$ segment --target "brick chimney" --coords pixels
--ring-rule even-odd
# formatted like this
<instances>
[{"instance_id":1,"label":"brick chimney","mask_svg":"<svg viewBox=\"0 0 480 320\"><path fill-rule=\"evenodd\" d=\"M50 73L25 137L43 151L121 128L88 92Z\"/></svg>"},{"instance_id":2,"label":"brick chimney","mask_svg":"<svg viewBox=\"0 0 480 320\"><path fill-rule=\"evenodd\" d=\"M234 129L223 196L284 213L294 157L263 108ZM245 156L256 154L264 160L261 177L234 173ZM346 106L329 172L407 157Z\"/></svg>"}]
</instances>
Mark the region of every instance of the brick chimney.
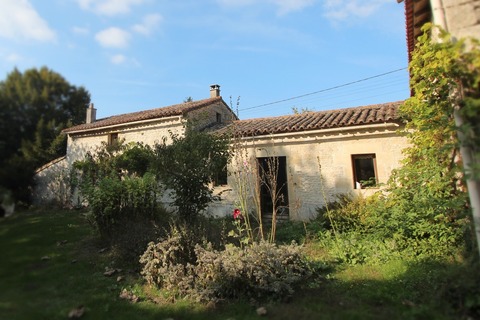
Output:
<instances>
[{"instance_id":1,"label":"brick chimney","mask_svg":"<svg viewBox=\"0 0 480 320\"><path fill-rule=\"evenodd\" d=\"M217 84L212 84L214 85L210 85L210 97L212 98L221 96L220 95L220 86Z\"/></svg>"},{"instance_id":2,"label":"brick chimney","mask_svg":"<svg viewBox=\"0 0 480 320\"><path fill-rule=\"evenodd\" d=\"M86 111L86 122L87 124L92 123L96 121L96 110L98 110L94 108L94 104L92 103L90 103L89 106Z\"/></svg>"}]
</instances>

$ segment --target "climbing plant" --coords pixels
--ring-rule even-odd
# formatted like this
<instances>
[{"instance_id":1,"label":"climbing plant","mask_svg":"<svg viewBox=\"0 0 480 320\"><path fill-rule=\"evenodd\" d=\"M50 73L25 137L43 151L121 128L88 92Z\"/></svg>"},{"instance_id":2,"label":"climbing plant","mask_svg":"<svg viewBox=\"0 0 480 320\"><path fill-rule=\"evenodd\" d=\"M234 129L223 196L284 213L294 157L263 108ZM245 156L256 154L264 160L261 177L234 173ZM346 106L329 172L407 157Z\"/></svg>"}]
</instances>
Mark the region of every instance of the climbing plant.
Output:
<instances>
[{"instance_id":1,"label":"climbing plant","mask_svg":"<svg viewBox=\"0 0 480 320\"><path fill-rule=\"evenodd\" d=\"M410 65L411 85L413 94L400 109L402 115L406 122L406 133L411 143L410 147L405 150L405 157L402 168L395 171L390 182L391 195L388 197L398 215L399 221L403 216L403 223L396 227L406 232L402 235L424 241L429 240L442 241L445 246L459 241L464 220L468 215L468 200L464 179L464 174L457 131L461 131L467 138L465 142L472 146L478 160L478 137L480 106L480 51L476 40L465 40L451 41L449 34L430 25L427 25L415 48ZM454 112L459 112L465 121L463 127L457 127L454 117ZM473 171L467 174L479 175L477 163ZM436 38L434 42L431 37L433 33Z\"/></svg>"}]
</instances>

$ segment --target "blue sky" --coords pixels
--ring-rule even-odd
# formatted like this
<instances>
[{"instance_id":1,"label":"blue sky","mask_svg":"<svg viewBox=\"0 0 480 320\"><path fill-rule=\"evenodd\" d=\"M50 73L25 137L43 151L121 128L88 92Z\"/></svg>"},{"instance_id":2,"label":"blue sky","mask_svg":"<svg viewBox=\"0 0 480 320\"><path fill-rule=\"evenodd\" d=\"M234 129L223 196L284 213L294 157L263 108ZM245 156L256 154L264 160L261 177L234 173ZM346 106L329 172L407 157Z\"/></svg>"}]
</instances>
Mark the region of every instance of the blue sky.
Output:
<instances>
[{"instance_id":1,"label":"blue sky","mask_svg":"<svg viewBox=\"0 0 480 320\"><path fill-rule=\"evenodd\" d=\"M73 85L85 87L90 93L98 118L181 103L188 97L198 100L209 97L209 84L220 84L222 98L236 110L236 101L240 96L239 115L241 119L292 114L292 108L315 110L327 110L401 100L409 97L404 5L394 0L46 0L0 0L0 79L4 80L15 67L22 71L29 68L46 66L62 75Z\"/></svg>"}]
</instances>

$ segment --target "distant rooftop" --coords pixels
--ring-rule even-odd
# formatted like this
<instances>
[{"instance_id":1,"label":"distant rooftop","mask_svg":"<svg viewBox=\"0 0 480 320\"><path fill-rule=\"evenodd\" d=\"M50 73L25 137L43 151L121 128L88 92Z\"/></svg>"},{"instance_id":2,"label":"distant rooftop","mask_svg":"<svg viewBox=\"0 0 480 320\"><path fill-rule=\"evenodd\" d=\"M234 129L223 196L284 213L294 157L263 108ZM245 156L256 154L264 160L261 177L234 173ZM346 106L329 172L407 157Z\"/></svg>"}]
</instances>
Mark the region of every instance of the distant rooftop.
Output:
<instances>
[{"instance_id":1,"label":"distant rooftop","mask_svg":"<svg viewBox=\"0 0 480 320\"><path fill-rule=\"evenodd\" d=\"M216 96L211 98L177 104L165 107L136 112L112 116L95 121L91 123L87 123L71 127L62 131L65 133L69 133L81 131L87 131L116 125L127 124L133 122L143 121L147 120L165 118L165 117L185 115L186 113L217 103L224 103L220 96Z\"/></svg>"}]
</instances>

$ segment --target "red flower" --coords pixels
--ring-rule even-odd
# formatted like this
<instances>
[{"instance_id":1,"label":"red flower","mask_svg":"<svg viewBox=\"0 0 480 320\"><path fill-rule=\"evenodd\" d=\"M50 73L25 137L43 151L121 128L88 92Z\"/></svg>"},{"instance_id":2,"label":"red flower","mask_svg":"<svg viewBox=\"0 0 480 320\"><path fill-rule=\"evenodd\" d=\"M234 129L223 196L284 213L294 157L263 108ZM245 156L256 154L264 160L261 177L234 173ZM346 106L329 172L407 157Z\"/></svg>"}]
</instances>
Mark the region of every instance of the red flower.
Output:
<instances>
[{"instance_id":1,"label":"red flower","mask_svg":"<svg viewBox=\"0 0 480 320\"><path fill-rule=\"evenodd\" d=\"M235 219L241 219L242 217L242 215L240 209L236 208L235 210L234 208L233 217Z\"/></svg>"}]
</instances>

